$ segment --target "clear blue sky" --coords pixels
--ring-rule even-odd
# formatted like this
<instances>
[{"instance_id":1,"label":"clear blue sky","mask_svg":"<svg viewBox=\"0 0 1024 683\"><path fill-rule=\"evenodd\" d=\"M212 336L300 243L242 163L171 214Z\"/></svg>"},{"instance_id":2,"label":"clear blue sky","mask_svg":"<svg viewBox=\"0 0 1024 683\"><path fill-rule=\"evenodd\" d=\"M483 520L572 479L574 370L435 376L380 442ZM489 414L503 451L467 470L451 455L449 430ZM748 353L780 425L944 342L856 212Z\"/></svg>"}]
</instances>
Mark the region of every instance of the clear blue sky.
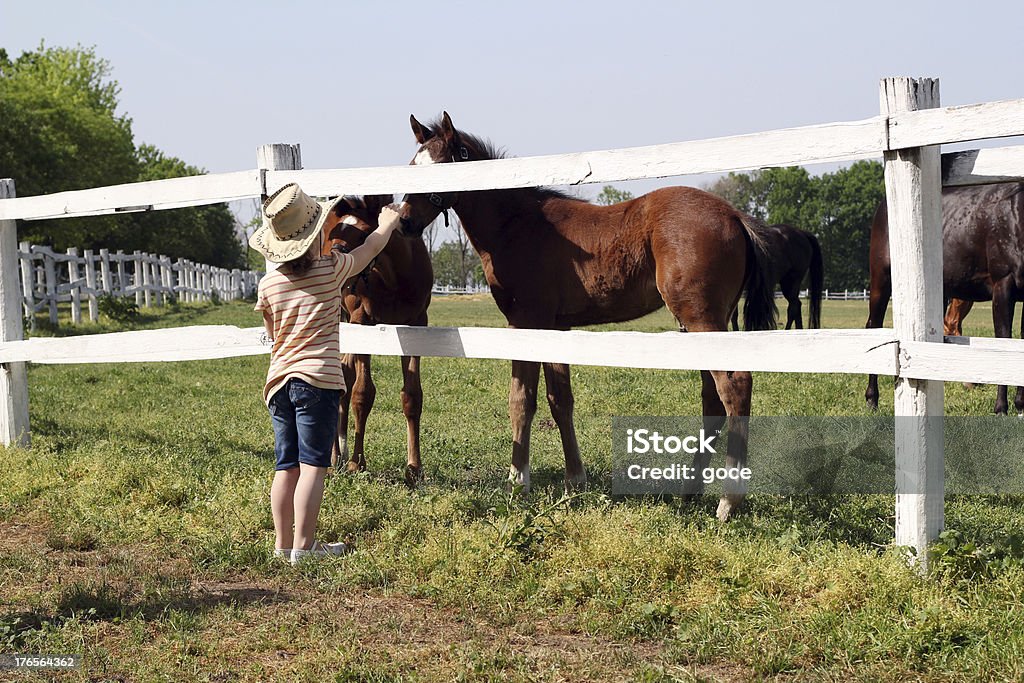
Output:
<instances>
[{"instance_id":1,"label":"clear blue sky","mask_svg":"<svg viewBox=\"0 0 1024 683\"><path fill-rule=\"evenodd\" d=\"M16 2L4 0L0 12L0 43L13 57L40 44L93 46L112 65L123 109L133 120L136 139L216 173L254 167L257 145L275 142L301 142L305 168L406 164L416 149L407 121L410 112L425 120L447 108L460 128L485 136L517 156L644 145L870 117L878 113L878 79L890 75L940 77L942 103L948 105L1024 97L1024 13L1019 2L672 2L668 0L565 2L289 2ZM690 177L671 182L698 185L703 179ZM642 191L657 183L624 185Z\"/></svg>"}]
</instances>

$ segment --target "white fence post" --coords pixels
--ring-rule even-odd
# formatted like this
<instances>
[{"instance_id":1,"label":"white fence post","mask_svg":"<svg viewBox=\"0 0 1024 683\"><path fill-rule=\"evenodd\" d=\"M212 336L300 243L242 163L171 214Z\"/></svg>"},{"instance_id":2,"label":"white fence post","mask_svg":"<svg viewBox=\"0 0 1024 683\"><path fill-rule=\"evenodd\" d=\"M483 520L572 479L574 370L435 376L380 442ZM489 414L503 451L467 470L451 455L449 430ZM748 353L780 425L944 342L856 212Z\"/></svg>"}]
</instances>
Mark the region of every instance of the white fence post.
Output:
<instances>
[{"instance_id":1,"label":"white fence post","mask_svg":"<svg viewBox=\"0 0 1024 683\"><path fill-rule=\"evenodd\" d=\"M31 249L31 243L24 241L19 244L19 262L21 274L22 292L24 304L24 315L28 322L29 331L36 331L33 271L33 263Z\"/></svg>"},{"instance_id":2,"label":"white fence post","mask_svg":"<svg viewBox=\"0 0 1024 683\"><path fill-rule=\"evenodd\" d=\"M110 268L110 257L108 249L99 249L100 263L100 276L102 284L102 291L107 295L113 295L113 287L112 276Z\"/></svg>"},{"instance_id":3,"label":"white fence post","mask_svg":"<svg viewBox=\"0 0 1024 683\"><path fill-rule=\"evenodd\" d=\"M888 212L892 278L894 330L899 342L920 341L942 342L943 292L942 265L942 227L939 149L933 146L895 150L884 154L884 171ZM896 517L895 544L915 548L921 568L927 568L927 544L937 538L944 525L944 443L941 420L944 410L943 382L897 378L895 388L896 446ZM883 115L939 107L939 83L937 79L886 78L880 83L880 102Z\"/></svg>"},{"instance_id":4,"label":"white fence post","mask_svg":"<svg viewBox=\"0 0 1024 683\"><path fill-rule=\"evenodd\" d=\"M134 250L133 257L134 268L132 282L135 293L135 302L137 306L141 307L143 303L144 290L143 289L142 258L140 250Z\"/></svg>"},{"instance_id":5,"label":"white fence post","mask_svg":"<svg viewBox=\"0 0 1024 683\"><path fill-rule=\"evenodd\" d=\"M125 256L122 250L117 250L115 256L117 264L118 284L118 296L123 297L127 296L127 285L125 265Z\"/></svg>"},{"instance_id":6,"label":"white fence post","mask_svg":"<svg viewBox=\"0 0 1024 683\"><path fill-rule=\"evenodd\" d=\"M0 341L18 341L24 338L22 319L22 296L19 290L19 260L15 220L0 220ZM0 441L5 445L28 446L30 442L27 375L24 361L0 364ZM0 179L0 198L12 198L16 196L14 179Z\"/></svg>"},{"instance_id":7,"label":"white fence post","mask_svg":"<svg viewBox=\"0 0 1024 683\"><path fill-rule=\"evenodd\" d=\"M67 263L67 267L69 278L69 291L71 299L71 315L72 323L77 325L81 323L81 295L79 282L78 259L77 248L72 247L67 249L66 254L68 258Z\"/></svg>"},{"instance_id":8,"label":"white fence post","mask_svg":"<svg viewBox=\"0 0 1024 683\"><path fill-rule=\"evenodd\" d=\"M98 322L98 309L96 291L97 282L96 277L95 263L93 251L88 249L83 252L85 263L85 278L87 290L89 317L90 321L94 322Z\"/></svg>"},{"instance_id":9,"label":"white fence post","mask_svg":"<svg viewBox=\"0 0 1024 683\"><path fill-rule=\"evenodd\" d=\"M257 167L260 172L260 182L262 189L262 194L260 200L261 206L268 196L265 170L302 170L300 144L273 144L260 146L257 151ZM278 264L266 261L265 272L269 272L277 268Z\"/></svg>"},{"instance_id":10,"label":"white fence post","mask_svg":"<svg viewBox=\"0 0 1024 683\"><path fill-rule=\"evenodd\" d=\"M48 301L49 317L51 324L57 325L58 321L57 298L57 280L55 266L54 254L49 248L44 248L40 250L43 258L43 267L45 279L45 291Z\"/></svg>"},{"instance_id":11,"label":"white fence post","mask_svg":"<svg viewBox=\"0 0 1024 683\"><path fill-rule=\"evenodd\" d=\"M143 294L143 305L148 308L152 305L152 295L151 284L152 284L149 265L150 254L146 253L136 257L136 268L141 271Z\"/></svg>"}]
</instances>

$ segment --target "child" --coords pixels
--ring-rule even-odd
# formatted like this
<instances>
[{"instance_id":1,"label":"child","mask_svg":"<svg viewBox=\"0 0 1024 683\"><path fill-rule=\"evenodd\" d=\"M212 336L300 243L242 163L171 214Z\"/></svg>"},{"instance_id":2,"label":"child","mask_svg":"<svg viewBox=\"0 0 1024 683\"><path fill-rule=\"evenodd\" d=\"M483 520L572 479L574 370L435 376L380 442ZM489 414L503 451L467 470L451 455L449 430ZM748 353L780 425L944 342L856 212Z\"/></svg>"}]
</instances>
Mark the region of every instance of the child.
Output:
<instances>
[{"instance_id":1,"label":"child","mask_svg":"<svg viewBox=\"0 0 1024 683\"><path fill-rule=\"evenodd\" d=\"M393 205L381 209L378 228L359 247L346 254L321 255L323 234L333 228L341 218L333 211L339 200L319 204L293 183L276 192L263 203L264 224L249 240L250 246L281 266L260 280L255 310L262 310L267 334L274 340L264 394L274 429L276 464L270 502L276 531L275 556L288 559L293 564L306 557L340 554L346 549L343 543L323 544L314 537L336 430L340 392L345 390L339 346L342 286L348 278L364 270L387 243L400 218Z\"/></svg>"}]
</instances>

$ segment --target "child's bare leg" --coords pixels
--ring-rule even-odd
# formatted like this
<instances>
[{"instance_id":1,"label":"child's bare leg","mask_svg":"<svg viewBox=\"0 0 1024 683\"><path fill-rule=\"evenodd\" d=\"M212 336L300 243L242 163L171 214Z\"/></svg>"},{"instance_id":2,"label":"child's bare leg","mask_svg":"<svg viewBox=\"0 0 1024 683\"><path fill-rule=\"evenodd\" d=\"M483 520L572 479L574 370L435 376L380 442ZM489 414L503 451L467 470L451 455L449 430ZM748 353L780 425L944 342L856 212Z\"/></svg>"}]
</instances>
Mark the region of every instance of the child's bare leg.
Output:
<instances>
[{"instance_id":1,"label":"child's bare leg","mask_svg":"<svg viewBox=\"0 0 1024 683\"><path fill-rule=\"evenodd\" d=\"M294 495L300 472L298 466L285 470L279 470L275 472L271 490L271 503L276 535L276 549L293 549L293 528L295 517Z\"/></svg>"},{"instance_id":2,"label":"child's bare leg","mask_svg":"<svg viewBox=\"0 0 1024 683\"><path fill-rule=\"evenodd\" d=\"M300 462L299 473L294 490L294 509L295 535L293 548L307 550L311 548L314 540L317 522L324 491L324 482L328 471L327 467L317 467Z\"/></svg>"}]
</instances>

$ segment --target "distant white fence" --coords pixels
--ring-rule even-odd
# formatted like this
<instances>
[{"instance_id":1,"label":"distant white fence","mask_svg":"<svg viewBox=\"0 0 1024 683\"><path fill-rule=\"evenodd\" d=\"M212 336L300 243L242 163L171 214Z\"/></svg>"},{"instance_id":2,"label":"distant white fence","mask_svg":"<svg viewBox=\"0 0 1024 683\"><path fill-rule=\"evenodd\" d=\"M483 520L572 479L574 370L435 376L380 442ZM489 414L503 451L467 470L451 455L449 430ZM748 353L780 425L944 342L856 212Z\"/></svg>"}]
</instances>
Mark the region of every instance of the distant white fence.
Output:
<instances>
[{"instance_id":1,"label":"distant white fence","mask_svg":"<svg viewBox=\"0 0 1024 683\"><path fill-rule=\"evenodd\" d=\"M1024 383L1024 340L943 338L941 186L1017 181L1024 177L1024 146L956 152L939 157L941 144L1024 135L1024 99L940 108L937 79L886 78L880 84L880 115L869 119L654 146L474 162L370 168L302 170L298 145L265 145L258 150L255 170L130 184L16 199L12 180L0 179L0 441L28 444L28 396L24 362L122 362L227 357L267 352L255 330L220 327L189 328L58 339L22 340L15 221L194 206L268 195L292 181L314 195L446 192L620 181L884 157L892 262L893 330L828 330L671 334L568 332L505 329L381 327L344 330L342 350L355 353L494 358L639 367L801 372L874 373L896 375L894 404L896 416L941 416L944 411L942 381L966 381L997 384ZM896 422L896 544L913 547L924 564L928 542L936 538L944 523L943 433L921 421Z\"/></svg>"},{"instance_id":2,"label":"distant white fence","mask_svg":"<svg viewBox=\"0 0 1024 683\"><path fill-rule=\"evenodd\" d=\"M136 251L132 253L84 250L80 257L76 248L70 248L64 253L58 253L47 247L20 242L18 252L23 311L33 329L37 312L47 311L51 324L58 324L58 303L70 303L72 324L82 323L83 303L89 319L94 322L99 319L98 298L104 295L133 299L138 306L161 306L173 300L184 302L206 301L215 297L221 300L231 300L251 296L255 293L261 274L257 272L219 268L186 260Z\"/></svg>"},{"instance_id":3,"label":"distant white fence","mask_svg":"<svg viewBox=\"0 0 1024 683\"><path fill-rule=\"evenodd\" d=\"M435 284L432 289L432 294L441 296L448 295L483 294L490 294L490 288L487 284L481 285L471 285L463 287L455 287L448 285L441 285Z\"/></svg>"},{"instance_id":4,"label":"distant white fence","mask_svg":"<svg viewBox=\"0 0 1024 683\"><path fill-rule=\"evenodd\" d=\"M857 301L869 299L869 292L867 289L857 290L833 290L825 289L821 292L823 300L842 301L847 301L852 300ZM801 290L799 294L800 299L809 299L809 290ZM775 291L775 299L784 298L782 291Z\"/></svg>"}]
</instances>

